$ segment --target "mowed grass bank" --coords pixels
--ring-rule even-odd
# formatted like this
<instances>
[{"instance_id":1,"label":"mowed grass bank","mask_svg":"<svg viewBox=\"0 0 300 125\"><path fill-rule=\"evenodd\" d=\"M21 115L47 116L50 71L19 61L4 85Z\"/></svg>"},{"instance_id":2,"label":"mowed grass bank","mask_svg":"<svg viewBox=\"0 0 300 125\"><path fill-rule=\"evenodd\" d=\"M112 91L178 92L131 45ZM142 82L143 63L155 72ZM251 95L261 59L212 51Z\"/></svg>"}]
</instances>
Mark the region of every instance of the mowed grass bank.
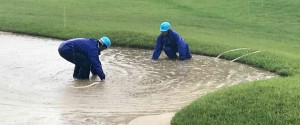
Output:
<instances>
[{"instance_id":1,"label":"mowed grass bank","mask_svg":"<svg viewBox=\"0 0 300 125\"><path fill-rule=\"evenodd\" d=\"M296 101L299 93L290 89L299 89L300 73L300 36L300 1L296 0L251 0L246 1L234 0L229 1L221 0L150 0L128 0L124 1L120 0L109 1L99 0L91 0L87 1L71 0L60 1L56 0L46 0L42 1L34 0L1 0L0 9L0 30L25 33L50 37L65 39L76 37L91 37L98 38L104 34L112 38L114 46L139 47L153 49L156 37L159 33L159 24L163 21L169 21L174 29L189 43L193 53L211 56L215 56L227 50L239 48L251 48L247 51L241 51L228 53L221 57L230 60L245 54L256 51L262 51L263 52L242 58L237 61L274 72L289 77L262 81L258 81L248 84L243 84L222 89L200 98L177 113L171 124L249 124L260 123L271 124L276 123L281 124L296 124L300 122L295 113L300 111L296 107L300 106ZM284 98L284 102L279 105L274 104L274 100L279 99L272 94L277 94L277 97ZM263 108L258 106L268 106L271 108ZM255 96L260 97L257 100Z\"/></svg>"},{"instance_id":2,"label":"mowed grass bank","mask_svg":"<svg viewBox=\"0 0 300 125\"><path fill-rule=\"evenodd\" d=\"M291 125L298 125L300 122L300 114L299 110L300 104L299 105L300 94L299 90L300 84L299 85L300 78L299 77L275 78L270 80L256 81L249 84L242 84L232 87L228 87L206 95L200 98L178 112L172 122L173 125L247 125Z\"/></svg>"}]
</instances>

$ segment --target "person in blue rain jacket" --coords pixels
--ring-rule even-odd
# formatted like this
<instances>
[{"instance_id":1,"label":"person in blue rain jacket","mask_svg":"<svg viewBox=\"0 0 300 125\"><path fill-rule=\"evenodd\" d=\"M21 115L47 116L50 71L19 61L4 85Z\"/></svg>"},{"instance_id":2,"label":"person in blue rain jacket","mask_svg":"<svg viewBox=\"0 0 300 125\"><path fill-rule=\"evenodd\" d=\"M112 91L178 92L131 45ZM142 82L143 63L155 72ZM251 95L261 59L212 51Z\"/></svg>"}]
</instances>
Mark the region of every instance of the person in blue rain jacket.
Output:
<instances>
[{"instance_id":1,"label":"person in blue rain jacket","mask_svg":"<svg viewBox=\"0 0 300 125\"><path fill-rule=\"evenodd\" d=\"M171 29L171 26L169 22L162 22L160 26L160 29L161 33L158 37L156 41L156 45L152 56L152 60L157 60L160 55L162 50L164 50L165 53L169 58L174 59L178 58L177 53L176 55L177 51L179 54L179 58L180 60L191 59L192 57L189 48L188 44L185 41L178 33Z\"/></svg>"},{"instance_id":2,"label":"person in blue rain jacket","mask_svg":"<svg viewBox=\"0 0 300 125\"><path fill-rule=\"evenodd\" d=\"M88 79L91 71L93 75L98 75L102 81L103 80L105 79L105 75L103 71L101 63L99 59L99 56L103 50L107 49L111 44L111 42L109 38L104 36L99 39L89 38L76 38L72 39L62 42L58 49L58 51L61 57L74 64L75 64L74 72L73 73L73 77L77 79Z\"/></svg>"}]
</instances>

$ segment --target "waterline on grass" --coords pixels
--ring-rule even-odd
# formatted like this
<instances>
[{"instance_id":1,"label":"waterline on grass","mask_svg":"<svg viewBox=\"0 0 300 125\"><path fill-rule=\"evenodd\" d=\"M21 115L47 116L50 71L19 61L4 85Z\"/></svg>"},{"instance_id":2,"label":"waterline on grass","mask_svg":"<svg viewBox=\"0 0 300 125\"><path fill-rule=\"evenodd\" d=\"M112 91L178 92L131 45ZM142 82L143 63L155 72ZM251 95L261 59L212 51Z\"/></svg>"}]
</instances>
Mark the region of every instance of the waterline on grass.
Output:
<instances>
[{"instance_id":1,"label":"waterline on grass","mask_svg":"<svg viewBox=\"0 0 300 125\"><path fill-rule=\"evenodd\" d=\"M249 53L236 58L230 61L231 62L233 62L243 57L251 55L257 53L262 52L260 51L254 51L256 52Z\"/></svg>"},{"instance_id":2,"label":"waterline on grass","mask_svg":"<svg viewBox=\"0 0 300 125\"><path fill-rule=\"evenodd\" d=\"M248 49L249 51L249 48L237 48L239 49L234 49L226 51L220 54L216 57L216 59L220 57L221 56L226 53L240 50L244 50Z\"/></svg>"}]
</instances>

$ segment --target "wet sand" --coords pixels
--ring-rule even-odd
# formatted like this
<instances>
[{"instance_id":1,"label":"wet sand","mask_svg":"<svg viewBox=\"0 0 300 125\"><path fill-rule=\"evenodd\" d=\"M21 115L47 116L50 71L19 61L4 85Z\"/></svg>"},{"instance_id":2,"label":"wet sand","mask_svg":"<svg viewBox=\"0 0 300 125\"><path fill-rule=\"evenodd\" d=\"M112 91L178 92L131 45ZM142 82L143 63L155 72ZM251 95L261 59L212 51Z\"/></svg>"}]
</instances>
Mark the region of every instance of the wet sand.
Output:
<instances>
[{"instance_id":1,"label":"wet sand","mask_svg":"<svg viewBox=\"0 0 300 125\"><path fill-rule=\"evenodd\" d=\"M204 56L193 55L193 59L188 61L168 60L163 52L158 62L150 62L152 51L140 49L134 49L114 47L104 51L100 57L106 77L105 82L98 82L100 78L91 76L90 80L74 80L72 76L74 65L68 62L59 56L57 49L62 40L42 38L0 32L0 112L0 124L7 125L17 125L21 124L40 125L117 125L126 125L133 119L142 116L163 114L164 113L175 112L195 99L208 92L216 90L218 88L243 82L269 78L277 76L271 73L253 68L249 66ZM78 87L89 85L96 82L93 86L79 89Z\"/></svg>"},{"instance_id":2,"label":"wet sand","mask_svg":"<svg viewBox=\"0 0 300 125\"><path fill-rule=\"evenodd\" d=\"M129 125L170 125L171 119L173 116L174 118L175 113L163 113L165 114L156 115L142 116L135 119L134 119L127 124Z\"/></svg>"}]
</instances>

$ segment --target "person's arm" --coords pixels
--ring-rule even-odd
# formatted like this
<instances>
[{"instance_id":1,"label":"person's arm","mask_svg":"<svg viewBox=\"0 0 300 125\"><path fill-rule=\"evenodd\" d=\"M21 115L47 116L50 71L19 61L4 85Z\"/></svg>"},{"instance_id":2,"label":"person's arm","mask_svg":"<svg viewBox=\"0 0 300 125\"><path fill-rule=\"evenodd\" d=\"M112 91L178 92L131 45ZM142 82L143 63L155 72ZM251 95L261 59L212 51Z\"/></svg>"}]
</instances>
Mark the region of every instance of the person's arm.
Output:
<instances>
[{"instance_id":1,"label":"person's arm","mask_svg":"<svg viewBox=\"0 0 300 125\"><path fill-rule=\"evenodd\" d=\"M178 51L179 53L179 59L182 60L186 59L186 55L187 57L186 52L186 43L183 38L182 38L175 32L173 32L173 36L176 42Z\"/></svg>"},{"instance_id":2,"label":"person's arm","mask_svg":"<svg viewBox=\"0 0 300 125\"><path fill-rule=\"evenodd\" d=\"M96 49L92 49L94 50L90 50L88 53L88 57L92 64L92 68L94 68L96 70L97 74L100 78L102 80L106 79L105 78L105 75L103 71L101 63L99 59L98 50Z\"/></svg>"},{"instance_id":3,"label":"person's arm","mask_svg":"<svg viewBox=\"0 0 300 125\"><path fill-rule=\"evenodd\" d=\"M163 48L163 45L161 40L161 36L159 36L156 41L156 45L152 56L152 60L157 60L160 55Z\"/></svg>"}]
</instances>

